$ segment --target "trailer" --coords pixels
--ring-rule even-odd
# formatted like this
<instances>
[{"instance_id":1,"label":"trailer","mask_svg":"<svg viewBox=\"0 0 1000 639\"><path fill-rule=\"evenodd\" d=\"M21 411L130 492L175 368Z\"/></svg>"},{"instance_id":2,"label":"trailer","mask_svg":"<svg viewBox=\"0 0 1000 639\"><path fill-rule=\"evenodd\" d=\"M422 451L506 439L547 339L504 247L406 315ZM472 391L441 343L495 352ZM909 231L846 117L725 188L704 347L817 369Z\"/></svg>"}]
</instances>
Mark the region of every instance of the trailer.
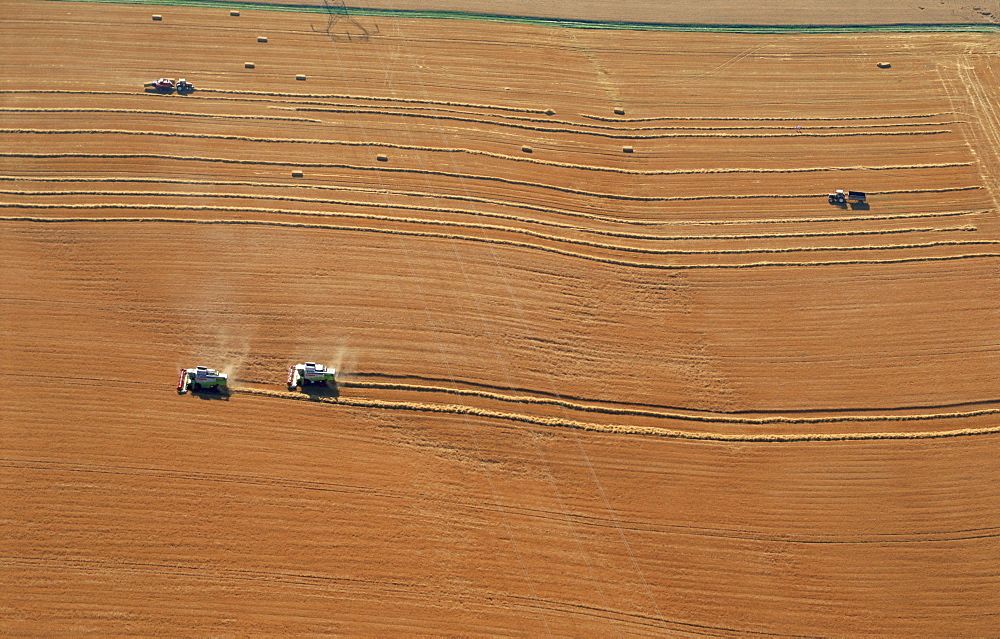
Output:
<instances>
[{"instance_id":1,"label":"trailer","mask_svg":"<svg viewBox=\"0 0 1000 639\"><path fill-rule=\"evenodd\" d=\"M177 385L177 394L186 394L188 390L197 391L203 390L217 392L228 392L228 375L204 366L198 366L194 368L181 369Z\"/></svg>"},{"instance_id":2,"label":"trailer","mask_svg":"<svg viewBox=\"0 0 1000 639\"><path fill-rule=\"evenodd\" d=\"M175 88L175 84L173 80L169 78L160 78L156 80L144 83L144 87L152 89L157 92L164 93L171 93Z\"/></svg>"},{"instance_id":3,"label":"trailer","mask_svg":"<svg viewBox=\"0 0 1000 639\"><path fill-rule=\"evenodd\" d=\"M322 364L318 364L314 362L308 362L301 364L297 364L290 367L288 373L287 386L289 390L293 390L298 386L304 389L310 385L319 384L332 387L335 383L336 369L330 368Z\"/></svg>"}]
</instances>

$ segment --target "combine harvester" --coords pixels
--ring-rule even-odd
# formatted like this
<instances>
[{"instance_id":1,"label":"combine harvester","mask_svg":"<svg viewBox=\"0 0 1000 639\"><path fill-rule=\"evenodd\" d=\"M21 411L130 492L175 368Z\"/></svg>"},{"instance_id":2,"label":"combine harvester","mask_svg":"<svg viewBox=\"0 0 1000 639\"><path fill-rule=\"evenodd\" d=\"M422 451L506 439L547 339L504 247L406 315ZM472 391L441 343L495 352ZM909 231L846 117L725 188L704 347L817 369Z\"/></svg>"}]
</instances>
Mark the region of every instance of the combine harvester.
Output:
<instances>
[{"instance_id":1,"label":"combine harvester","mask_svg":"<svg viewBox=\"0 0 1000 639\"><path fill-rule=\"evenodd\" d=\"M180 394L184 394L189 390L197 391L204 390L210 390L216 392L228 393L228 375L206 367L200 366L195 368L181 369L176 391Z\"/></svg>"},{"instance_id":2,"label":"combine harvester","mask_svg":"<svg viewBox=\"0 0 1000 639\"><path fill-rule=\"evenodd\" d=\"M288 373L287 386L290 391L298 387L304 389L308 386L314 384L321 384L332 388L335 384L336 370L323 365L312 362L307 362L303 364L297 364L290 367Z\"/></svg>"},{"instance_id":3,"label":"combine harvester","mask_svg":"<svg viewBox=\"0 0 1000 639\"><path fill-rule=\"evenodd\" d=\"M850 191L838 190L828 195L828 200L830 204L841 205L866 203L866 193L858 191Z\"/></svg>"}]
</instances>

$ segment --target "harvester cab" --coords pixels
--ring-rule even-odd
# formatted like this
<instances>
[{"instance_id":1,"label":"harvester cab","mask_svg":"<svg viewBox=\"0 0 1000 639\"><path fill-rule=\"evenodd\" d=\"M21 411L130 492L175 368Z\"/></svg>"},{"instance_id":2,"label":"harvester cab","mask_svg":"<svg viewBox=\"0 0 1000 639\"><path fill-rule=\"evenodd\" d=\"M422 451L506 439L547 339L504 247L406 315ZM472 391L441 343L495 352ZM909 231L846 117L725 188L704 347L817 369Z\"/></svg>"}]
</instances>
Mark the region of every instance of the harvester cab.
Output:
<instances>
[{"instance_id":1,"label":"harvester cab","mask_svg":"<svg viewBox=\"0 0 1000 639\"><path fill-rule=\"evenodd\" d=\"M858 191L850 191L838 190L828 196L828 200L830 204L841 205L845 205L849 203L855 204L860 203L866 203L866 193Z\"/></svg>"},{"instance_id":2,"label":"harvester cab","mask_svg":"<svg viewBox=\"0 0 1000 639\"><path fill-rule=\"evenodd\" d=\"M302 387L303 389L312 384L321 384L333 387L335 383L336 370L323 365L312 362L305 362L307 363L294 365L289 368L288 375L287 386L289 390L293 390L297 387Z\"/></svg>"},{"instance_id":3,"label":"harvester cab","mask_svg":"<svg viewBox=\"0 0 1000 639\"><path fill-rule=\"evenodd\" d=\"M206 367L199 366L195 368L181 369L177 387L177 393L183 394L190 390L196 391L203 390L210 390L216 392L228 392L228 375Z\"/></svg>"}]
</instances>

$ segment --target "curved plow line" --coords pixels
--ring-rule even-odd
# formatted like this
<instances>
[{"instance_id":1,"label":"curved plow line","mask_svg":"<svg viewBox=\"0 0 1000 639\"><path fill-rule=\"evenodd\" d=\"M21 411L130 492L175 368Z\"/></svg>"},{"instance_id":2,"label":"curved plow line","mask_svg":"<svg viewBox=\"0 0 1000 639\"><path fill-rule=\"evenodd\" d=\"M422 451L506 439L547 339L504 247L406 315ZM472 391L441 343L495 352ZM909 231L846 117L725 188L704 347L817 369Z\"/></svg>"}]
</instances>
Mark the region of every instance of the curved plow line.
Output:
<instances>
[{"instance_id":1,"label":"curved plow line","mask_svg":"<svg viewBox=\"0 0 1000 639\"><path fill-rule=\"evenodd\" d=\"M387 115L409 115L409 112L419 111L451 113L469 116L491 115L495 117L513 120L540 123L552 123L593 128L615 130L613 127L546 118L525 117L503 114L486 114L476 111L468 111L436 106L415 106L375 105L334 103L305 100L294 100L270 98L231 97L217 96L188 96L186 100L205 100L244 103L264 103L284 105L301 105L327 108L315 110L321 111L352 113L383 113ZM47 90L0 90L0 94L46 94L50 93L63 94L112 95L133 97L143 95L130 92L99 91ZM271 106L267 108L289 111L299 110L294 106ZM471 122L498 123L494 120L468 119ZM324 121L303 118L304 121L320 123ZM386 111L376 111L372 109L382 109ZM939 124L951 124L947 122Z\"/></svg>"},{"instance_id":2,"label":"curved plow line","mask_svg":"<svg viewBox=\"0 0 1000 639\"><path fill-rule=\"evenodd\" d=\"M411 104L423 104L480 109L510 112L544 114L547 109L534 109L494 105L418 99L351 95L345 94L305 94L274 92L236 91L206 88L199 89L199 93L217 93L227 95L246 95L278 97L326 99L342 99Z\"/></svg>"},{"instance_id":3,"label":"curved plow line","mask_svg":"<svg viewBox=\"0 0 1000 639\"><path fill-rule=\"evenodd\" d=\"M158 184L195 184L213 186L250 186L262 188L310 189L418 197L481 203L579 218L601 222L634 226L727 226L751 224L773 224L835 222L875 221L938 217L955 217L965 215L982 215L991 211L949 211L934 213L901 213L893 215L862 215L803 218L768 218L748 220L629 220L532 204L464 195L437 194L420 191L404 191L318 184L287 184L279 182L248 182L232 180L197 180L178 178L141 178L131 177L109 178L77 178L0 175L0 181L13 182L96 182ZM715 199L728 200L770 198L801 198L824 197L825 192L793 195L761 195L673 196L649 199L659 201L698 200ZM600 231L518 216L476 211L473 215L525 221L563 228L577 228L595 233ZM940 189L910 189L890 191L869 191L873 194L908 193L946 193L981 189L981 186L960 186ZM20 191L27 196L37 191ZM419 207L419 210L434 210L430 207ZM439 209L458 212L464 209ZM70 193L68 190L53 193ZM300 201L312 201L307 197ZM264 199L286 199L269 197ZM5 191L10 194L19 191ZM318 200L334 202L338 200Z\"/></svg>"},{"instance_id":4,"label":"curved plow line","mask_svg":"<svg viewBox=\"0 0 1000 639\"><path fill-rule=\"evenodd\" d=\"M636 118L625 118L600 116L596 115L581 114L582 117L599 121L628 123L635 122L643 122L667 120L688 121L738 121L743 122L756 121L773 122L777 121L784 122L811 121L847 121L901 119L911 119L937 117L949 115L956 115L954 111L920 114L868 116L833 117L736 117L705 117L683 116L671 116Z\"/></svg>"},{"instance_id":5,"label":"curved plow line","mask_svg":"<svg viewBox=\"0 0 1000 639\"><path fill-rule=\"evenodd\" d=\"M734 269L779 266L824 266L894 264L965 259L987 257L1000 257L1000 253L980 253L939 256L928 256L886 259L867 259L801 262L756 262L736 264L654 264L594 256L525 242L430 232L364 227L253 220L207 220L176 218L45 218L18 216L0 217L0 221L44 223L157 223L261 226L375 233L379 234L463 241L526 249L550 253L568 257L623 267L663 270ZM878 248L911 248L952 245L948 242L921 245L856 248L830 248L782 249L755 251L731 251L733 253L806 251L813 250L874 250ZM966 244L1000 244L1000 240L983 242L969 242ZM730 251L704 251L705 254L722 254Z\"/></svg>"},{"instance_id":6,"label":"curved plow line","mask_svg":"<svg viewBox=\"0 0 1000 639\"><path fill-rule=\"evenodd\" d=\"M493 120L487 120L450 115L409 113L401 111L394 111L367 109L362 110L327 107L296 107L294 111L301 112L338 113L345 114L367 114L472 123L550 133L567 133L625 140L648 140L678 138L720 137L735 138L808 137L837 137L875 135L920 135L950 132L950 130L912 131L894 132L848 131L836 133L809 133L818 129L846 129L859 127L837 126L815 127L808 129L797 129L791 133L759 133L751 134L729 133L668 133L648 135L587 130L576 128L559 128L548 126L538 126ZM722 131L775 129L779 127L678 127L667 127L631 128L627 131L674 130L679 131ZM962 121L952 121L935 123L905 123L874 125L867 125L867 128L914 126L935 126L966 123ZM592 125L577 125L571 122L559 121L557 123L580 127L597 128ZM605 130L612 127L600 127Z\"/></svg>"},{"instance_id":7,"label":"curved plow line","mask_svg":"<svg viewBox=\"0 0 1000 639\"><path fill-rule=\"evenodd\" d=\"M21 113L117 113L151 115L163 115L210 118L288 121L322 123L322 120L302 117L242 115L234 114L214 114L174 111L112 108L32 108L0 107L0 112Z\"/></svg>"},{"instance_id":8,"label":"curved plow line","mask_svg":"<svg viewBox=\"0 0 1000 639\"><path fill-rule=\"evenodd\" d=\"M657 249L629 246L615 245L555 236L524 229L516 229L493 225L397 217L357 213L335 212L312 212L273 208L253 208L205 205L190 206L162 204L131 204L111 203L89 204L44 204L0 203L0 208L59 210L170 210L193 211L253 212L272 214L309 215L327 217L338 217L371 221L453 227L522 235L550 242L574 245L601 250L649 255L734 255L837 251L866 251L927 248L946 246L969 246L998 245L1000 241L986 240L942 240L934 242L888 245L838 246L820 246L773 248L713 249ZM454 240L475 240L472 236L426 232L426 236ZM737 236L723 239L764 239L776 237L781 235L762 235L758 236ZM929 231L969 231L975 228L963 227L954 227L946 229L917 229ZM673 240L698 239L717 239L711 235L703 238L649 238ZM515 246L540 246L513 242ZM815 237L809 233L803 237Z\"/></svg>"},{"instance_id":9,"label":"curved plow line","mask_svg":"<svg viewBox=\"0 0 1000 639\"><path fill-rule=\"evenodd\" d=\"M799 119L765 118L728 118L704 117L651 118L647 120L700 121L706 122L721 121L735 121L748 123L756 121L767 122L786 122L782 125L740 126L681 126L621 127L599 124L584 123L561 119L524 117L503 114L496 116L506 120L510 120L546 124L555 124L613 131L627 131L682 130L734 130L783 129L793 126L796 122L821 121L842 121L859 120L863 118L803 118ZM940 126L954 124L968 124L966 120L950 120L941 122L905 122L882 124L824 125L807 127L811 129L838 129L867 127L878 128L925 126ZM617 120L609 118L593 118L601 121L626 123L632 120ZM364 105L332 105L341 108L365 108ZM889 116L882 119L899 118L920 118L925 116ZM478 115L474 113L450 110L446 112L466 115ZM925 117L936 117L955 114L945 113ZM476 120L494 124L494 120ZM314 104L311 106L327 106ZM289 110L299 110L297 107Z\"/></svg>"},{"instance_id":10,"label":"curved plow line","mask_svg":"<svg viewBox=\"0 0 1000 639\"><path fill-rule=\"evenodd\" d=\"M788 124L780 126L767 125L759 126L718 126L714 127L682 126L621 127L600 124L595 124L548 117L544 118L499 114L494 116L507 120L545 124L554 124L612 131L648 131L669 129L688 130L733 130L782 129L787 128ZM706 116L702 118L688 117L666 118L650 118L650 120L696 121L711 122L716 121L761 122L786 122L793 124L798 121L842 121L859 120L864 118L803 118L799 119L765 118L719 118ZM941 122L906 122L883 124L867 124L812 126L807 127L813 129L835 129L868 127L878 128L925 126L940 126L954 124L968 124L966 120L949 120ZM475 112L423 107L401 107L381 106L385 109L397 109L396 113L406 115L408 111L436 111L470 116L483 115ZM310 106L333 107L339 109L357 109L376 108L357 104L328 104L311 102L286 102L290 104L302 104ZM888 116L882 119L903 118L939 117L945 115L955 115L953 112L928 116ZM630 122L616 120L609 118L594 118L610 122ZM472 121L494 124L495 120L477 120ZM287 110L301 110L296 107L287 107ZM282 109L286 107L272 107Z\"/></svg>"},{"instance_id":11,"label":"curved plow line","mask_svg":"<svg viewBox=\"0 0 1000 639\"><path fill-rule=\"evenodd\" d=\"M844 121L929 118L957 114L953 111L935 113L845 117L719 117L669 116L642 118L615 118L593 115L581 114L585 118L600 121L628 123L665 120L686 121L788 122L809 121ZM292 97L312 97L334 99L377 100L388 100L413 104L427 104L473 108L493 108L513 112L546 114L546 110L509 107L485 107L481 105L396 98L375 98L359 96L269 93L253 92L238 92L209 89L199 90L205 92L239 95L279 96ZM64 94L137 96L146 95L128 92L75 90L0 89L0 94ZM215 96L207 99L237 101L253 101L292 104L309 104L324 105L327 103L314 103L306 101L271 100ZM426 110L437 110L436 107L407 107L386 107L387 108L408 108ZM530 121L545 122L552 121L539 118ZM499 117L511 118L516 117L499 114ZM196 95L187 99L201 99ZM366 105L355 105L362 109Z\"/></svg>"},{"instance_id":12,"label":"curved plow line","mask_svg":"<svg viewBox=\"0 0 1000 639\"><path fill-rule=\"evenodd\" d=\"M976 231L977 227L970 225L946 227L917 227L894 229L776 233L692 235L666 236L601 230L510 215L477 212L472 210L360 201L284 196L254 195L231 193L196 193L149 191L128 192L114 191L46 191L0 190L0 194L36 196L58 196L75 195L98 196L142 196L216 198L305 202L324 204L392 209L413 210L494 218L553 227L611 237L652 241L727 240L826 237L839 237L931 232ZM250 208L206 205L132 204L123 203L97 204L49 204L0 202L0 208L69 209L99 209L104 208L131 209L206 210L258 212L308 216L355 218L495 230L532 235L541 238L572 242L547 235L507 227L430 219L372 215L337 211L318 211L254 207Z\"/></svg>"},{"instance_id":13,"label":"curved plow line","mask_svg":"<svg viewBox=\"0 0 1000 639\"><path fill-rule=\"evenodd\" d=\"M361 109L372 108L395 109L417 111L434 111L472 115L484 115L477 111L464 111L436 106L414 106L410 104L401 106L387 105L343 104L305 100L292 100L261 97L257 98L250 97L200 96L192 95L184 98L189 101L205 100L239 102L253 102L262 103L343 107ZM124 91L53 90L11 89L1 89L0 94L60 94L128 96L132 97L147 96L149 94ZM507 111L546 114L545 110L510 108L499 107ZM529 121L546 122L551 120L539 118L522 118ZM521 119L516 117L500 113L495 115L499 117ZM369 98L355 97L343 99L375 99Z\"/></svg>"},{"instance_id":14,"label":"curved plow line","mask_svg":"<svg viewBox=\"0 0 1000 639\"><path fill-rule=\"evenodd\" d=\"M510 161L572 169L634 175L668 175L705 172L710 173L717 170L657 170L649 171L558 162L472 149L435 147L377 142L343 141L297 138L272 138L216 134L126 130L116 129L0 129L0 133L36 135L119 135L148 136L191 139L210 139L268 143L304 144L372 148L385 148L442 153L458 153ZM946 133L950 130L935 131L832 134L800 134L722 135L714 137L745 137L749 138L766 137L799 137L803 136L822 137L865 135L918 135ZM660 137L709 137L709 135L670 135ZM763 169L751 170L747 169L732 172L767 172ZM789 170L777 170L774 172L785 172ZM966 165L971 163L958 163L958 165ZM729 172L724 169L717 172Z\"/></svg>"},{"instance_id":15,"label":"curved plow line","mask_svg":"<svg viewBox=\"0 0 1000 639\"><path fill-rule=\"evenodd\" d=\"M412 104L422 104L494 110L519 113L545 114L547 109L535 109L443 101L417 99L350 95L342 94L304 94L269 92L241 91L235 91L205 88L200 88L198 93L215 93L227 95L248 95L278 97L329 99L341 99ZM144 95L139 93L102 91L72 90L52 90L0 90L0 94L15 93L50 94L120 95Z\"/></svg>"},{"instance_id":16,"label":"curved plow line","mask_svg":"<svg viewBox=\"0 0 1000 639\"><path fill-rule=\"evenodd\" d=\"M563 168L647 176L668 175L720 175L736 173L816 173L824 171L884 171L910 169L937 169L972 165L972 162L945 162L930 164L888 164L880 166L839 166L803 167L788 169L737 168L733 169L666 169L654 171L645 171L530 159L481 151L398 145L383 143L295 140L187 133L162 133L147 131L103 131L99 130L53 131L40 131L0 129L0 133L83 134L107 133L129 135L150 135L166 137L242 140L250 142L287 142L299 144L326 144L342 146L379 147L451 153L467 153ZM486 180L542 188L571 193L622 200L637 199L633 196L602 194L565 187L487 175L476 175L428 169L411 169L395 167L364 166L356 164L313 162L280 162L272 160L242 160L156 153L0 153L0 157L48 158L79 158L183 160L269 166L291 166L307 168L343 168L359 170L446 176L474 180Z\"/></svg>"},{"instance_id":17,"label":"curved plow line","mask_svg":"<svg viewBox=\"0 0 1000 639\"><path fill-rule=\"evenodd\" d=\"M525 404L552 405L578 411L603 414L726 423L755 424L794 423L825 423L857 421L859 417L847 415L828 417L791 417L777 416L757 418L730 417L719 413L712 415L680 413L631 408L610 407L585 404L559 399L517 395L506 395L489 391L396 383L345 381L339 384L343 387L351 387L431 393L441 393L462 396L471 396L511 403ZM901 416L883 415L860 416L863 421L897 421ZM933 419L936 414L925 414L922 419ZM999 412L1000 409L986 409ZM945 413L950 416L954 413Z\"/></svg>"},{"instance_id":18,"label":"curved plow line","mask_svg":"<svg viewBox=\"0 0 1000 639\"><path fill-rule=\"evenodd\" d=\"M264 188L309 189L354 192L475 202L512 208L530 210L609 223L640 226L775 224L886 220L957 216L988 213L988 210L882 215L821 217L815 218L770 218L747 220L630 220L524 203L471 196L385 189L377 189L328 185L185 179L179 178L147 178L129 177L107 178L28 176L0 176L0 181L29 181L52 182L184 184L232 186L248 186ZM781 194L680 196L648 197L643 200L652 202L757 199L783 199L825 197L827 193L817 194ZM943 193L982 189L978 186L898 190L872 191L869 194L908 194ZM476 212L477 215L509 219L501 214ZM614 197L610 195L594 193L594 197ZM529 219L510 215L510 219ZM540 224L550 224L532 219ZM24 191L26 195L35 191Z\"/></svg>"},{"instance_id":19,"label":"curved plow line","mask_svg":"<svg viewBox=\"0 0 1000 639\"><path fill-rule=\"evenodd\" d=\"M394 9L350 7L351 15L394 18L456 20L468 20L558 28L627 31L770 34L774 33L811 34L930 33L996 33L999 29L991 23L911 23L844 25L819 25L797 24L769 25L639 22L615 20L598 20L529 16L453 10L417 9ZM113 4L160 5L195 7L236 8L273 11L329 14L331 8L312 5L259 2L241 2L210 0L73 0L78 1Z\"/></svg>"},{"instance_id":20,"label":"curved plow line","mask_svg":"<svg viewBox=\"0 0 1000 639\"><path fill-rule=\"evenodd\" d=\"M665 196L659 199L663 201L687 201L720 200L763 199L801 199L826 197L829 193L792 194L737 194L715 195L681 196ZM982 189L984 187L977 185L961 187L948 187L928 189L904 189L873 191L868 191L869 195L904 194L947 193ZM849 218L853 220L862 218Z\"/></svg>"},{"instance_id":21,"label":"curved plow line","mask_svg":"<svg viewBox=\"0 0 1000 639\"><path fill-rule=\"evenodd\" d=\"M534 416L525 414L491 410L455 404L440 404L348 398L323 398L287 392L247 388L232 388L231 392L260 396L354 407L464 415L550 427L568 428L613 434L648 435L680 439L729 442L775 442L838 441L901 439L925 439L1000 433L1000 426L923 432L767 434L738 434L712 433L620 424L603 424L563 418ZM1000 409L983 409L978 411L900 416L875 416L812 418L769 417L765 418L735 418L676 414L672 419L701 422L733 424L779 424L920 421L1000 414Z\"/></svg>"}]
</instances>

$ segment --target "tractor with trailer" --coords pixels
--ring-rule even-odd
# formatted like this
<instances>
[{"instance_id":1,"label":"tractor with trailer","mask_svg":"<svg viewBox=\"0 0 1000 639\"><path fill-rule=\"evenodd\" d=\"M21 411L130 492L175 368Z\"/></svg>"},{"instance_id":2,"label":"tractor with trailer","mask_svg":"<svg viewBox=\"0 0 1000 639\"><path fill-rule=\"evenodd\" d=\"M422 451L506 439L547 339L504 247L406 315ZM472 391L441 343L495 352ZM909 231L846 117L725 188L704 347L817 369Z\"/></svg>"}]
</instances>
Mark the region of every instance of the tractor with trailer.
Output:
<instances>
[{"instance_id":1,"label":"tractor with trailer","mask_svg":"<svg viewBox=\"0 0 1000 639\"><path fill-rule=\"evenodd\" d=\"M858 191L851 191L837 190L833 193L829 194L828 201L831 204L843 206L849 204L862 204L867 202L866 193Z\"/></svg>"},{"instance_id":2,"label":"tractor with trailer","mask_svg":"<svg viewBox=\"0 0 1000 639\"><path fill-rule=\"evenodd\" d=\"M324 385L332 388L336 383L336 369L330 368L322 364L318 364L314 362L307 362L303 364L297 364L290 367L288 373L287 386L289 390L293 390L297 387L304 389L311 385Z\"/></svg>"},{"instance_id":3,"label":"tractor with trailer","mask_svg":"<svg viewBox=\"0 0 1000 639\"><path fill-rule=\"evenodd\" d=\"M181 369L177 387L178 394L185 394L188 390L199 391L203 390L224 393L228 393L228 375L203 366L199 366L195 368Z\"/></svg>"},{"instance_id":4,"label":"tractor with trailer","mask_svg":"<svg viewBox=\"0 0 1000 639\"><path fill-rule=\"evenodd\" d=\"M144 87L159 93L170 93L175 90L178 94L192 93L195 89L194 85L183 78L175 81L169 78L161 78L154 81L144 83Z\"/></svg>"}]
</instances>

